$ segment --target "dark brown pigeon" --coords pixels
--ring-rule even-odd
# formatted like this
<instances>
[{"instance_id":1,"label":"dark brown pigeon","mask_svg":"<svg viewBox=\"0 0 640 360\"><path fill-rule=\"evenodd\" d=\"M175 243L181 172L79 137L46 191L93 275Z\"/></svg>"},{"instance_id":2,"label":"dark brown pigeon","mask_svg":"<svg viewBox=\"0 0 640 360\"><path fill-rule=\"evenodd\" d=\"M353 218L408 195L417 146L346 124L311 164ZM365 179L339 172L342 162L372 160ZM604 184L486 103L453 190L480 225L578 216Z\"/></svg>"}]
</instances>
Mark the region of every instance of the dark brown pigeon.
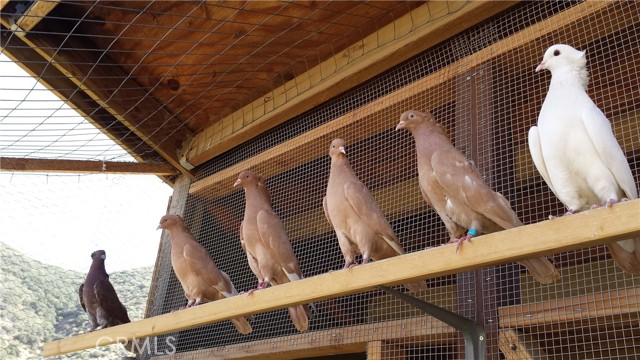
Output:
<instances>
[{"instance_id":1,"label":"dark brown pigeon","mask_svg":"<svg viewBox=\"0 0 640 360\"><path fill-rule=\"evenodd\" d=\"M82 307L88 315L92 326L91 331L118 325L130 322L126 309L120 301L113 286L109 281L109 276L106 271L104 263L106 258L106 254L104 250L97 250L91 254L92 263L84 283L80 285L79 292L80 302Z\"/></svg>"},{"instance_id":2,"label":"dark brown pigeon","mask_svg":"<svg viewBox=\"0 0 640 360\"><path fill-rule=\"evenodd\" d=\"M412 133L416 144L419 185L425 200L439 214L450 234L450 242L457 242L458 246L480 233L490 233L523 225L504 196L490 189L474 165L459 151L453 146L444 127L436 122L431 114L411 110L402 114L396 130L405 129ZM543 257L518 261L540 282L547 285L561 277L553 264Z\"/></svg>"}]
</instances>

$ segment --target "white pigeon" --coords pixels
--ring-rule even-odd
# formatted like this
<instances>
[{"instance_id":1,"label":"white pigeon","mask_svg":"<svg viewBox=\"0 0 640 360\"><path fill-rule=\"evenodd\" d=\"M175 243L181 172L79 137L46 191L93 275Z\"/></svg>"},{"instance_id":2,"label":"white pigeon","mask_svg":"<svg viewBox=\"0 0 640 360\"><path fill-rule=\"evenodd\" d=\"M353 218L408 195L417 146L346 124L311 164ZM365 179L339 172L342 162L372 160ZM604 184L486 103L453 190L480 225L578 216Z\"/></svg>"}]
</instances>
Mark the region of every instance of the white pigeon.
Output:
<instances>
[{"instance_id":1,"label":"white pigeon","mask_svg":"<svg viewBox=\"0 0 640 360\"><path fill-rule=\"evenodd\" d=\"M553 192L568 209L568 214L603 205L609 206L621 200L638 198L638 194L628 162L615 137L609 121L603 113L594 103L586 92L588 81L585 52L579 51L568 45L559 44L551 46L545 53L543 59L535 72L546 69L551 71L552 77L548 92L540 112L537 125L530 129L528 138L530 152L537 169ZM635 274L640 273L640 238L612 242L608 247L614 260L625 272Z\"/></svg>"}]
</instances>

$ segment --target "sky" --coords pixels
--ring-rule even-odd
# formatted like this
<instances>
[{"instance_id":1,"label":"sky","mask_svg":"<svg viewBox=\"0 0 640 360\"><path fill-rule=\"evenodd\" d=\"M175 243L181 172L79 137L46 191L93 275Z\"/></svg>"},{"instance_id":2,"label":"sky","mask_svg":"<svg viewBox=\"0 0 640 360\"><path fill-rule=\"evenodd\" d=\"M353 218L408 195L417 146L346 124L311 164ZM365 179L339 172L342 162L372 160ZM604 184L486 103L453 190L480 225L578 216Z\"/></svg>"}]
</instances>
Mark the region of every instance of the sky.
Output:
<instances>
[{"instance_id":1,"label":"sky","mask_svg":"<svg viewBox=\"0 0 640 360\"><path fill-rule=\"evenodd\" d=\"M172 188L153 175L126 175L104 174L91 175L69 174L39 174L0 172L0 241L39 261L86 273L91 263L90 254L97 249L105 250L107 255L106 266L108 272L154 265L162 231L156 229L160 217L165 214ZM133 161L128 154L6 57L0 53L0 156L78 159L97 159L117 161Z\"/></svg>"}]
</instances>

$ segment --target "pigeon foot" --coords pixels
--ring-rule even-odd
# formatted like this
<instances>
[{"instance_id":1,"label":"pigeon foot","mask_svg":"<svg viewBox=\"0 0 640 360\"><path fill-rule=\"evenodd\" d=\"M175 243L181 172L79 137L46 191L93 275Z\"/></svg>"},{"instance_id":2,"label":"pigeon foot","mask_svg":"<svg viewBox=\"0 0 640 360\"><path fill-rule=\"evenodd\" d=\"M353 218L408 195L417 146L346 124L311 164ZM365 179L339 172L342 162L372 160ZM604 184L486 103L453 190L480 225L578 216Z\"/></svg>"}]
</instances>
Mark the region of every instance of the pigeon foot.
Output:
<instances>
[{"instance_id":1,"label":"pigeon foot","mask_svg":"<svg viewBox=\"0 0 640 360\"><path fill-rule=\"evenodd\" d=\"M457 239L452 239L448 242L451 243L455 243L457 244L456 249L456 253L459 251L462 245L465 241L471 242L471 240L473 237L473 235L472 234L468 234L466 235L461 237Z\"/></svg>"},{"instance_id":2,"label":"pigeon foot","mask_svg":"<svg viewBox=\"0 0 640 360\"><path fill-rule=\"evenodd\" d=\"M550 215L549 216L549 220L553 220L553 219L566 216L575 214L575 211L573 210L569 210L564 214L560 216Z\"/></svg>"}]
</instances>

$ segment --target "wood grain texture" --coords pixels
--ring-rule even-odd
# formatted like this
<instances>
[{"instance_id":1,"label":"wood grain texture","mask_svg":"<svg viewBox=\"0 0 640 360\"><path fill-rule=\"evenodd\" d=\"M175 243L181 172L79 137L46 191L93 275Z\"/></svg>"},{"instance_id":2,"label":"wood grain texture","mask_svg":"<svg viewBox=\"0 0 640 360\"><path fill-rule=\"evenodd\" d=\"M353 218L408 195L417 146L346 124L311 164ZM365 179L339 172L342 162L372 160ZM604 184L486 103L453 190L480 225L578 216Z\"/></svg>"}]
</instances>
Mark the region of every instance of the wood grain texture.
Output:
<instances>
[{"instance_id":1,"label":"wood grain texture","mask_svg":"<svg viewBox=\"0 0 640 360\"><path fill-rule=\"evenodd\" d=\"M520 227L479 237L471 243L466 244L462 251L455 253L456 244L451 244L403 255L343 271L338 271L320 275L256 292L251 297L239 296L221 300L171 314L166 314L106 329L46 343L43 348L45 356L57 355L95 347L97 339L107 339L101 345L113 343L118 335L130 339L162 334L196 327L233 318L370 290L380 285L397 285L408 282L462 272L524 258L534 257L578 249L605 242L640 236L640 224L637 220L640 213L640 200L634 200L557 219ZM521 321L516 317L512 324Z\"/></svg>"},{"instance_id":2,"label":"wood grain texture","mask_svg":"<svg viewBox=\"0 0 640 360\"><path fill-rule=\"evenodd\" d=\"M266 360L295 359L303 357L323 356L370 351L370 345L377 343L381 345L380 350L385 351L389 348L386 342L393 343L409 337L417 344L430 345L452 343L457 337L457 331L451 327L429 316L422 316L400 320L347 327L328 330L317 331L307 334L300 334L278 338L278 347L274 350L272 339L268 339L245 343L224 346L203 350L198 350L180 354L191 360L222 359L243 359ZM157 356L153 360L170 360L172 356ZM353 334L360 334L356 338Z\"/></svg>"},{"instance_id":3,"label":"wood grain texture","mask_svg":"<svg viewBox=\"0 0 640 360\"><path fill-rule=\"evenodd\" d=\"M34 2L21 17L16 21L16 25L21 29L26 32L28 32L32 29L52 10L57 6L60 0L49 0L45 1L39 0Z\"/></svg>"},{"instance_id":4,"label":"wood grain texture","mask_svg":"<svg viewBox=\"0 0 640 360\"><path fill-rule=\"evenodd\" d=\"M81 22L78 27L80 32L98 35L94 39L100 48L110 48L109 55L135 77L143 87L153 89L153 95L159 99L193 131L205 128L255 100L270 96L270 91L348 47L424 2L389 1L374 3L363 1L350 2L309 1L301 2L279 1L248 1L218 2L168 1L146 2L115 1L103 6L85 2L66 3L64 9L78 18L86 14L99 22ZM223 121L224 131L232 131L236 117ZM119 34L128 40L112 44L111 37ZM288 86L287 91L296 91Z\"/></svg>"},{"instance_id":5,"label":"wood grain texture","mask_svg":"<svg viewBox=\"0 0 640 360\"><path fill-rule=\"evenodd\" d=\"M509 329L501 329L499 332L499 346L500 350L507 360L549 360L541 345L534 339L515 330Z\"/></svg>"},{"instance_id":6,"label":"wood grain texture","mask_svg":"<svg viewBox=\"0 0 640 360\"><path fill-rule=\"evenodd\" d=\"M16 158L0 157L0 171L25 172L41 172L64 173L94 174L98 173L127 174L144 174L167 175L177 175L177 170L168 164L156 163L147 163L103 161L48 159Z\"/></svg>"},{"instance_id":7,"label":"wood grain texture","mask_svg":"<svg viewBox=\"0 0 640 360\"><path fill-rule=\"evenodd\" d=\"M187 150L186 160L193 165L198 165L227 150L295 116L320 104L446 39L515 4L515 2L471 2L466 4L445 2L429 2L389 24L327 60L285 84L273 90L263 97L224 118L197 134Z\"/></svg>"},{"instance_id":8,"label":"wood grain texture","mask_svg":"<svg viewBox=\"0 0 640 360\"><path fill-rule=\"evenodd\" d=\"M569 297L545 302L524 304L499 308L500 328L539 327L549 326L567 328L581 326L582 321L597 321L602 324L611 323L616 319L624 319L624 322L637 324L640 320L640 288L628 288L614 291Z\"/></svg>"}]
</instances>

